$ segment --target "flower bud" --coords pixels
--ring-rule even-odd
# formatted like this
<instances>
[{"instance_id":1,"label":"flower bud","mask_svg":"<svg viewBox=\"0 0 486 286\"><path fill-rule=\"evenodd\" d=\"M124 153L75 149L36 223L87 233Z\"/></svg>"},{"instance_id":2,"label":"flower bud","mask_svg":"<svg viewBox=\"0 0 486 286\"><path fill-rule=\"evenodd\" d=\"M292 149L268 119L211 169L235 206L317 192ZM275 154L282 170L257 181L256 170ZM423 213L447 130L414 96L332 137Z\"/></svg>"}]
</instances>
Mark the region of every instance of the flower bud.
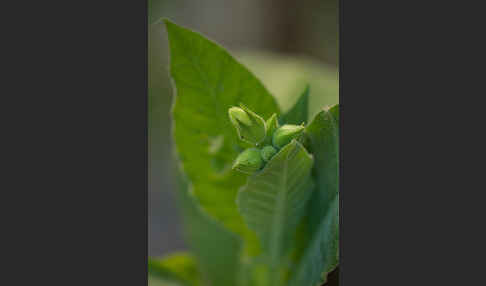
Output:
<instances>
[{"instance_id":1,"label":"flower bud","mask_svg":"<svg viewBox=\"0 0 486 286\"><path fill-rule=\"evenodd\" d=\"M266 122L266 136L264 141L262 142L266 145L268 145L272 144L272 136L275 130L278 129L279 125L277 118L277 115L274 113Z\"/></svg>"},{"instance_id":2,"label":"flower bud","mask_svg":"<svg viewBox=\"0 0 486 286\"><path fill-rule=\"evenodd\" d=\"M228 111L229 116L230 120L236 129L239 137L242 140L255 145L261 142L265 138L266 132L265 122L262 118L252 111L245 107L246 106L241 105L241 108L237 107L231 107Z\"/></svg>"},{"instance_id":3,"label":"flower bud","mask_svg":"<svg viewBox=\"0 0 486 286\"><path fill-rule=\"evenodd\" d=\"M259 148L249 148L240 153L236 159L233 165L232 169L234 169L244 173L251 174L261 169L264 163L261 156Z\"/></svg>"},{"instance_id":4,"label":"flower bud","mask_svg":"<svg viewBox=\"0 0 486 286\"><path fill-rule=\"evenodd\" d=\"M279 128L274 132L272 142L274 147L281 148L291 142L292 139L296 138L300 135L301 135L304 129L304 126L300 125L290 125L288 124L284 125Z\"/></svg>"},{"instance_id":5,"label":"flower bud","mask_svg":"<svg viewBox=\"0 0 486 286\"><path fill-rule=\"evenodd\" d=\"M240 121L242 125L243 124L250 126L252 125L252 123L249 117L246 112L242 109L238 107L230 107L228 111L230 118L231 122L235 125L239 124Z\"/></svg>"},{"instance_id":6,"label":"flower bud","mask_svg":"<svg viewBox=\"0 0 486 286\"><path fill-rule=\"evenodd\" d=\"M260 150L261 156L265 162L267 162L277 153L277 149L276 149L272 146L268 145L264 147L263 147L261 151Z\"/></svg>"}]
</instances>

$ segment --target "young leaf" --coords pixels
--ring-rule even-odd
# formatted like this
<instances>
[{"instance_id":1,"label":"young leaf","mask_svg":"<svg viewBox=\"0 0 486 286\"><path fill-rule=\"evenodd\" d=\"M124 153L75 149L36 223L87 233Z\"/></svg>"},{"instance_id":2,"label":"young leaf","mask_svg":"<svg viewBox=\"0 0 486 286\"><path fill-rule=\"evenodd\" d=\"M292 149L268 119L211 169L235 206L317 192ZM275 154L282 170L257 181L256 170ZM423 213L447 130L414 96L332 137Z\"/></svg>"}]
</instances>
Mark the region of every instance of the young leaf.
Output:
<instances>
[{"instance_id":1,"label":"young leaf","mask_svg":"<svg viewBox=\"0 0 486 286\"><path fill-rule=\"evenodd\" d=\"M236 208L235 201L238 188L244 184L246 175L231 169L233 162L242 150L236 132L228 119L228 109L241 103L266 119L273 113L279 113L279 109L275 100L257 78L220 46L208 40L199 34L165 20L168 33L171 58L170 63L170 73L177 91L173 109L175 147L183 170L187 175L192 184L193 192L202 209L233 232L244 237L250 252L258 252L258 242L254 235L245 225ZM218 142L218 148L214 148L212 142Z\"/></svg>"},{"instance_id":2,"label":"young leaf","mask_svg":"<svg viewBox=\"0 0 486 286\"><path fill-rule=\"evenodd\" d=\"M315 160L313 175L316 180L316 189L312 195L307 214L309 225L308 233L311 237L311 241L301 258L296 270L291 279L290 286L315 286L326 281L328 275L338 264L339 258L338 254L339 244L338 235L339 213L339 178L339 106L335 105L331 108L326 108L316 115L314 119L305 130L307 147L313 153Z\"/></svg>"},{"instance_id":3,"label":"young leaf","mask_svg":"<svg viewBox=\"0 0 486 286\"><path fill-rule=\"evenodd\" d=\"M189 253L175 253L159 259L155 258L149 258L148 265L148 273L152 280L159 280L177 282L177 285L192 286L196 286L200 285L200 279L194 258Z\"/></svg>"},{"instance_id":4,"label":"young leaf","mask_svg":"<svg viewBox=\"0 0 486 286\"><path fill-rule=\"evenodd\" d=\"M306 88L297 101L290 110L289 110L282 116L281 120L282 124L290 124L299 125L307 121L308 116L309 102L309 91L310 87L307 84Z\"/></svg>"},{"instance_id":5,"label":"young leaf","mask_svg":"<svg viewBox=\"0 0 486 286\"><path fill-rule=\"evenodd\" d=\"M315 163L314 174L318 188L313 195L311 207L312 216L311 221L313 226L320 224L321 220L327 213L327 209L339 190L339 105L335 105L330 108L325 108L317 114L311 123L306 127L305 131L308 141L308 148L315 158Z\"/></svg>"},{"instance_id":6,"label":"young leaf","mask_svg":"<svg viewBox=\"0 0 486 286\"><path fill-rule=\"evenodd\" d=\"M264 255L268 260L270 271L270 277L269 285L281 285L280 277L282 269L282 263L291 248L291 242L297 226L305 212L305 208L313 187L313 183L310 175L313 162L313 158L298 141L294 140L283 148L270 160L262 171L248 178L247 184L239 192L237 202L240 212L251 229L255 231L262 241Z\"/></svg>"},{"instance_id":7,"label":"young leaf","mask_svg":"<svg viewBox=\"0 0 486 286\"><path fill-rule=\"evenodd\" d=\"M317 63L312 60L299 57L291 57L268 53L252 52L238 54L238 59L255 73L258 78L262 80L269 91L276 96L280 107L284 113L293 107L298 97L309 83L312 93L309 96L309 112L306 123L310 122L319 111L325 106L339 103L339 72L335 68Z\"/></svg>"}]
</instances>

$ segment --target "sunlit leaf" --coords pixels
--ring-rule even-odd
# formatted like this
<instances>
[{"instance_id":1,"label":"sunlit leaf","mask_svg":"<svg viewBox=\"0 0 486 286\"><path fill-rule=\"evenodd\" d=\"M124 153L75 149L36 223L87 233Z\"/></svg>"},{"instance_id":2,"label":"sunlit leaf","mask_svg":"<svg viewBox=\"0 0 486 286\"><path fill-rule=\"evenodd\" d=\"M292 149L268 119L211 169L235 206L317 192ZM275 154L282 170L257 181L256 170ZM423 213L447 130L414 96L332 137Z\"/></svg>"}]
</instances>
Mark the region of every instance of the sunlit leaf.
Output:
<instances>
[{"instance_id":1,"label":"sunlit leaf","mask_svg":"<svg viewBox=\"0 0 486 286\"><path fill-rule=\"evenodd\" d=\"M242 149L241 143L238 142L237 134L228 117L228 109L241 103L266 119L274 113L279 113L279 109L275 100L257 78L220 46L197 33L165 20L169 37L170 55L170 73L175 85L176 94L173 110L175 146L183 170L191 183L193 194L204 211L233 232L240 235L246 242L245 246L250 253L258 253L258 242L253 232L249 231L238 212L235 203L237 191L245 182L245 174L231 170L233 162ZM213 146L214 138L218 138L218 149Z\"/></svg>"}]
</instances>

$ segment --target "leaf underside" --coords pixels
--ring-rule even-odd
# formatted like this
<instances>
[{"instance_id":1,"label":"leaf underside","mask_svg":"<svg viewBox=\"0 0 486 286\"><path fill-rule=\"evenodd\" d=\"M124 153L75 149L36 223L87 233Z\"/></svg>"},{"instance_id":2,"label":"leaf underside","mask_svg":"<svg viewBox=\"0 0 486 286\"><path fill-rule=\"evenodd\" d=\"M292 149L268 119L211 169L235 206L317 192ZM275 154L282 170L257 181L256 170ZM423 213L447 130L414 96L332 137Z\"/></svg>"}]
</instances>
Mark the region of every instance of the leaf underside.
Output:
<instances>
[{"instance_id":1,"label":"leaf underside","mask_svg":"<svg viewBox=\"0 0 486 286\"><path fill-rule=\"evenodd\" d=\"M293 141L281 149L267 164L263 170L248 178L247 184L239 192L237 203L241 213L250 228L255 231L262 241L263 252L271 271L269 285L281 285L282 282L279 277L282 270L282 265L292 246L292 241L297 226L305 212L305 208L312 192L313 184L311 173L313 158L298 141Z\"/></svg>"},{"instance_id":2,"label":"leaf underside","mask_svg":"<svg viewBox=\"0 0 486 286\"><path fill-rule=\"evenodd\" d=\"M231 124L227 114L228 108L242 103L265 119L274 113L279 113L279 108L275 100L257 78L220 46L198 34L166 20L166 25L169 37L170 55L170 74L175 84L176 94L172 112L174 124L173 129L176 150L183 170L191 182L194 196L204 211L233 232L243 237L249 252L258 253L258 242L254 234L247 228L237 210L235 202L238 188L245 184L245 175L230 169L237 155L242 151L242 144L238 141L236 132Z\"/></svg>"}]
</instances>

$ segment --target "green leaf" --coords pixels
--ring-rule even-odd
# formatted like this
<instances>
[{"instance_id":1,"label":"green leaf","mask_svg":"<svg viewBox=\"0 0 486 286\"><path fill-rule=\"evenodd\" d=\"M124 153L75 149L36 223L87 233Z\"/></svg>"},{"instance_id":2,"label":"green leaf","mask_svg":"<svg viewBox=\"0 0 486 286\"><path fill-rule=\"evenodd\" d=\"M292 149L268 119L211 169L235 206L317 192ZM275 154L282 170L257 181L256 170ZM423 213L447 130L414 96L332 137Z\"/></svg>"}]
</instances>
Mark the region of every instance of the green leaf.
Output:
<instances>
[{"instance_id":1,"label":"green leaf","mask_svg":"<svg viewBox=\"0 0 486 286\"><path fill-rule=\"evenodd\" d=\"M233 232L242 236L245 240L248 251L252 253L258 253L258 242L253 232L249 231L238 212L235 203L238 188L244 184L246 176L239 172L230 170L238 154L243 150L227 114L229 108L242 103L265 119L274 113L279 113L279 109L275 100L257 78L220 46L208 40L199 34L165 20L168 33L171 58L170 65L170 73L177 89L173 110L175 146L183 170L192 184L192 191L203 210ZM214 148L214 142L218 142L218 148Z\"/></svg>"},{"instance_id":2,"label":"green leaf","mask_svg":"<svg viewBox=\"0 0 486 286\"><path fill-rule=\"evenodd\" d=\"M162 258L149 258L148 265L148 274L155 280L159 280L177 282L177 285L197 286L200 285L200 279L195 260L189 253L175 253Z\"/></svg>"},{"instance_id":3,"label":"green leaf","mask_svg":"<svg viewBox=\"0 0 486 286\"><path fill-rule=\"evenodd\" d=\"M331 108L325 108L315 116L314 120L308 125L305 131L306 137L306 146L314 156L315 160L313 175L317 183L309 205L307 217L309 224L307 231L311 237L309 245L301 256L297 267L291 279L290 286L315 286L325 282L328 274L338 266L339 232L339 106L335 105Z\"/></svg>"},{"instance_id":4,"label":"green leaf","mask_svg":"<svg viewBox=\"0 0 486 286\"><path fill-rule=\"evenodd\" d=\"M337 194L339 190L339 104L334 106L325 108L315 116L314 120L306 127L305 132L307 138L308 150L315 156L315 162L314 175L318 188L313 195L311 207L311 225L315 227L320 223L322 218L326 215L329 205Z\"/></svg>"},{"instance_id":5,"label":"green leaf","mask_svg":"<svg viewBox=\"0 0 486 286\"><path fill-rule=\"evenodd\" d=\"M309 91L310 87L307 85L305 90L291 109L284 114L281 119L282 124L290 124L299 125L307 121L308 116L309 102Z\"/></svg>"},{"instance_id":6,"label":"green leaf","mask_svg":"<svg viewBox=\"0 0 486 286\"><path fill-rule=\"evenodd\" d=\"M262 241L264 255L270 268L270 274L269 285L282 285L282 276L286 259L292 247L292 239L295 234L296 227L305 213L305 208L312 192L313 184L311 177L311 170L313 163L313 158L298 141L293 141L281 149L267 164L263 170L248 178L247 184L239 191L237 203L240 211L251 229L255 231Z\"/></svg>"},{"instance_id":7,"label":"green leaf","mask_svg":"<svg viewBox=\"0 0 486 286\"><path fill-rule=\"evenodd\" d=\"M336 195L329 206L327 214L325 216L322 220L312 240L303 257L301 262L296 269L289 286L319 286L327 281L327 275L337 267L339 259L339 195Z\"/></svg>"},{"instance_id":8,"label":"green leaf","mask_svg":"<svg viewBox=\"0 0 486 286\"><path fill-rule=\"evenodd\" d=\"M241 245L241 240L234 234L229 231L217 222L201 209L191 191L193 187L179 170L177 178L179 189L177 193L178 197L178 202L181 207L185 237L189 247L196 258L198 267L201 274L201 284L214 286L227 285L239 285L238 277L240 270L243 266L240 265Z\"/></svg>"}]
</instances>

